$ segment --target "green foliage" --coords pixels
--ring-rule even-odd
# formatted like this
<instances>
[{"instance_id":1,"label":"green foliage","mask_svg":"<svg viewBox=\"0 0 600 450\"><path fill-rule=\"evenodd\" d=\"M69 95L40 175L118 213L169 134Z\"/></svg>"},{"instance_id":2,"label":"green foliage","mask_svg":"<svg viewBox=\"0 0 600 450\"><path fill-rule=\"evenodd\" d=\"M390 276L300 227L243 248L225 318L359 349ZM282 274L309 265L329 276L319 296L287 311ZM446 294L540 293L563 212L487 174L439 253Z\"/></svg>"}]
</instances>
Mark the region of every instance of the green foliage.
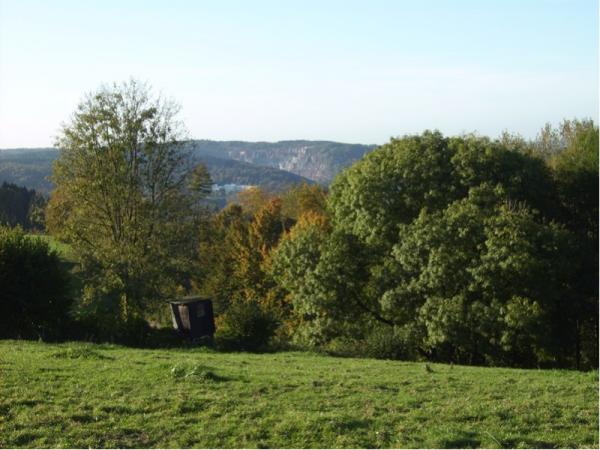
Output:
<instances>
[{"instance_id":1,"label":"green foliage","mask_svg":"<svg viewBox=\"0 0 600 450\"><path fill-rule=\"evenodd\" d=\"M592 335L597 338L597 297L590 288L597 279L597 244L581 253L582 240L577 235L577 228L565 219L566 194L555 173L524 141L507 137L495 141L473 135L447 138L436 132L426 132L422 135L394 139L339 175L333 183L327 205L330 219L327 231L311 226L294 229L274 254L275 277L288 294L300 321L295 335L308 344L322 346L337 339L351 340L377 341L371 330L384 326L382 349L398 335L398 354L467 363L594 367ZM570 142L593 162L562 165L575 168L582 164L596 176L596 186L579 186L597 197L597 168L592 165L598 150L591 131L584 127ZM597 237L597 224L580 219L581 228ZM592 201L585 201L590 212L597 208ZM569 157L558 155L554 167ZM585 272L586 283L581 282L580 270ZM575 155L577 161L587 158Z\"/></svg>"},{"instance_id":2,"label":"green foliage","mask_svg":"<svg viewBox=\"0 0 600 450\"><path fill-rule=\"evenodd\" d=\"M53 236L46 234L28 234L29 237L36 238L46 242L48 245L50 250L56 252L60 259L65 262L71 264L76 263L76 257L71 247L67 244L57 239Z\"/></svg>"},{"instance_id":3,"label":"green foliage","mask_svg":"<svg viewBox=\"0 0 600 450\"><path fill-rule=\"evenodd\" d=\"M341 232L332 232L322 246L318 262L313 271L309 273L306 282L305 297L293 297L293 302L311 312L303 317L313 330L312 334L325 342L333 336L341 334L356 334L366 325L371 317L364 318L367 312L377 315L364 301L364 290L368 277L366 270L368 257L364 252L357 239L352 235Z\"/></svg>"},{"instance_id":4,"label":"green foliage","mask_svg":"<svg viewBox=\"0 0 600 450\"><path fill-rule=\"evenodd\" d=\"M266 349L270 339L272 338L277 327L277 323L271 312L264 309L258 302L249 301L247 302L238 302L232 303L224 314L219 317L215 338L218 348L225 350L241 350L256 351Z\"/></svg>"},{"instance_id":5,"label":"green foliage","mask_svg":"<svg viewBox=\"0 0 600 450\"><path fill-rule=\"evenodd\" d=\"M397 224L410 222L423 207L435 208L444 204L453 193L452 186L447 182L450 177L450 160L452 155L447 145L447 140L439 133L426 132L423 136L414 136L403 139L395 139L371 153L354 165L336 177L331 186L328 204L332 219L338 228L359 237L363 241L375 247L384 246L387 242L395 240Z\"/></svg>"},{"instance_id":6,"label":"green foliage","mask_svg":"<svg viewBox=\"0 0 600 450\"><path fill-rule=\"evenodd\" d=\"M196 194L200 199L207 197L212 191L213 182L211 176L207 167L203 164L198 164L191 172L190 177L190 181L189 186L190 190Z\"/></svg>"},{"instance_id":7,"label":"green foliage","mask_svg":"<svg viewBox=\"0 0 600 450\"><path fill-rule=\"evenodd\" d=\"M444 208L450 203L466 196L470 188L486 183L501 185L508 196L514 201L523 200L538 209L547 207L552 198L552 182L550 172L542 161L506 147L500 142L483 137L471 136L445 138L438 132L426 132L421 135L393 139L338 176L332 184L328 206L335 226L354 235L374 249L389 249L397 240L397 225L412 222L424 208L431 212Z\"/></svg>"},{"instance_id":8,"label":"green foliage","mask_svg":"<svg viewBox=\"0 0 600 450\"><path fill-rule=\"evenodd\" d=\"M282 207L282 213L287 217L297 221L303 214L310 213L321 215L326 214L326 190L322 186L316 185L310 185L306 183L294 186L287 190L281 195Z\"/></svg>"},{"instance_id":9,"label":"green foliage","mask_svg":"<svg viewBox=\"0 0 600 450\"><path fill-rule=\"evenodd\" d=\"M482 205L479 199L492 195L475 189L468 198L453 203L444 211L431 214L422 214L412 224L401 227L402 242L394 246L389 280L383 281L390 286L381 299L386 313L398 324L412 323L416 312L416 323L424 335L417 343L443 359L471 363L535 365L553 361L565 366L564 357L569 348L565 324L559 325L553 316L562 300L568 293L564 286L572 273L569 269L570 235L560 227L537 222L534 215L526 209L503 204ZM559 334L563 336L561 348L550 338ZM514 320L516 309L523 315L518 322ZM546 361L547 355L554 355L554 359Z\"/></svg>"},{"instance_id":10,"label":"green foliage","mask_svg":"<svg viewBox=\"0 0 600 450\"><path fill-rule=\"evenodd\" d=\"M198 271L195 280L196 288L215 300L215 313L219 316L218 335L223 347L257 348L265 345L269 338L273 336L277 324L283 323L290 315L289 308L282 290L278 287L271 274L271 259L270 254L291 224L289 220L283 216L281 201L277 198L269 200L261 197L259 211L252 215L245 213L239 205L231 205L209 221L200 240L199 259L206 268ZM241 311L246 311L249 315L247 323L240 319ZM253 321L258 321L256 326L252 325ZM241 329L235 330L236 325Z\"/></svg>"},{"instance_id":11,"label":"green foliage","mask_svg":"<svg viewBox=\"0 0 600 450\"><path fill-rule=\"evenodd\" d=\"M204 268L199 271L194 279L197 289L216 299L216 310L217 314L225 310L231 302L252 300L267 303L272 300L270 292L275 286L269 274L270 253L290 225L289 219L282 216L280 200L274 199L266 202L250 221L242 208L237 205L231 205L219 213L203 227L200 243L199 258Z\"/></svg>"},{"instance_id":12,"label":"green foliage","mask_svg":"<svg viewBox=\"0 0 600 450\"><path fill-rule=\"evenodd\" d=\"M573 146L580 137L582 133L598 128L591 119L572 119L574 120L564 119L555 127L550 123L546 123L539 133L534 141L530 143L532 153L540 155L543 159L551 161L568 148Z\"/></svg>"},{"instance_id":13,"label":"green foliage","mask_svg":"<svg viewBox=\"0 0 600 450\"><path fill-rule=\"evenodd\" d=\"M127 84L107 87L87 96L77 109L70 122L65 125L57 141L60 151L52 177L57 187L50 203L49 222L72 247L79 257L85 284L82 296L82 315L97 315L127 322L152 308L155 301L173 294L177 285L185 282L193 255L191 251L196 220L200 212L198 195L192 195L188 192L190 160L180 143L182 126L176 119L177 105L153 98L148 88L133 81Z\"/></svg>"},{"instance_id":14,"label":"green foliage","mask_svg":"<svg viewBox=\"0 0 600 450\"><path fill-rule=\"evenodd\" d=\"M599 144L598 127L592 123L584 122L575 122L572 127L567 146L561 152L554 155L550 162L553 168L558 188L560 201L563 208L564 220L570 228L581 234L587 234L588 239L597 241L598 231L598 190Z\"/></svg>"},{"instance_id":15,"label":"green foliage","mask_svg":"<svg viewBox=\"0 0 600 450\"><path fill-rule=\"evenodd\" d=\"M3 182L0 188L0 225L6 225L10 227L14 227L18 225L25 229L30 230L34 229L38 230L43 229L44 218L43 213L46 203L46 199L35 191L9 183Z\"/></svg>"},{"instance_id":16,"label":"green foliage","mask_svg":"<svg viewBox=\"0 0 600 450\"><path fill-rule=\"evenodd\" d=\"M181 339L173 339L173 330L167 330L172 333L163 333L150 327L144 317L131 317L127 319L120 317L115 317L114 310L110 305L103 305L80 307L74 311L74 325L73 336L78 339L93 342L109 342L135 346L158 346L181 343Z\"/></svg>"},{"instance_id":17,"label":"green foliage","mask_svg":"<svg viewBox=\"0 0 600 450\"><path fill-rule=\"evenodd\" d=\"M235 250L235 242L243 235L247 234L247 225L242 208L237 205L233 204L228 206L217 214L207 219L199 229L198 267L193 276L193 284L195 288L213 299L215 314L219 315L225 311L231 301L239 300L238 294L243 289L238 280L234 275L236 263Z\"/></svg>"},{"instance_id":18,"label":"green foliage","mask_svg":"<svg viewBox=\"0 0 600 450\"><path fill-rule=\"evenodd\" d=\"M20 228L12 229L0 226L0 337L55 339L60 338L69 333L70 321L68 315L72 300L68 297L69 277L58 256L43 240L26 236Z\"/></svg>"},{"instance_id":19,"label":"green foliage","mask_svg":"<svg viewBox=\"0 0 600 450\"><path fill-rule=\"evenodd\" d=\"M328 343L324 348L328 353L349 356L359 356L379 359L400 360L418 360L419 356L414 351L413 345L414 337L410 335L410 328L392 327L386 324L375 324L363 334L365 335L360 334L353 337L348 336L335 339Z\"/></svg>"},{"instance_id":20,"label":"green foliage","mask_svg":"<svg viewBox=\"0 0 600 450\"><path fill-rule=\"evenodd\" d=\"M578 313L570 318L571 325L575 330L575 344L578 356L576 365L591 366L598 365L598 237L598 218L599 152L598 127L591 121L565 121L560 125L564 143L564 149L549 160L554 170L561 210L560 220L576 235L573 251L577 254L574 270L578 275L571 284L573 309Z\"/></svg>"},{"instance_id":21,"label":"green foliage","mask_svg":"<svg viewBox=\"0 0 600 450\"><path fill-rule=\"evenodd\" d=\"M406 334L403 330L399 328L379 325L373 328L364 340L363 348L360 353L369 357L381 359L398 359L405 360L416 359L416 355L412 349L412 344L411 337Z\"/></svg>"},{"instance_id":22,"label":"green foliage","mask_svg":"<svg viewBox=\"0 0 600 450\"><path fill-rule=\"evenodd\" d=\"M235 201L243 210L248 218L250 219L270 201L275 198L272 193L258 186L252 186L247 189L241 191L237 193Z\"/></svg>"},{"instance_id":23,"label":"green foliage","mask_svg":"<svg viewBox=\"0 0 600 450\"><path fill-rule=\"evenodd\" d=\"M299 344L313 346L321 344L331 337L324 334L333 327L333 320L325 315L321 304L312 296L313 292L315 273L320 256L323 243L328 236L328 229L322 216L308 213L302 216L293 228L290 233L283 237L279 245L272 254L270 272L279 287L292 294L291 299L293 310L293 339Z\"/></svg>"}]
</instances>

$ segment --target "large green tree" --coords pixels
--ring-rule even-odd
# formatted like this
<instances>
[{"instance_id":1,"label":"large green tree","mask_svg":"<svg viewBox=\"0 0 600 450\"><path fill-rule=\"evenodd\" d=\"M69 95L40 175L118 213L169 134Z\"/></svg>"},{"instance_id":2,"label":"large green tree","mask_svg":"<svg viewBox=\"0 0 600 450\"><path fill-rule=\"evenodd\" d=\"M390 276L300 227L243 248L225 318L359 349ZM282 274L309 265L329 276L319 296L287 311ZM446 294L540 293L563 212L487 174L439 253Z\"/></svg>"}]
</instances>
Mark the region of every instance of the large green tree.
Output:
<instances>
[{"instance_id":1,"label":"large green tree","mask_svg":"<svg viewBox=\"0 0 600 450\"><path fill-rule=\"evenodd\" d=\"M599 129L591 120L563 121L557 134L562 137L563 147L550 160L556 183L561 211L560 219L577 237L573 247L579 257L575 260L577 276L572 288L578 301L573 303L574 313L569 318L576 335L575 345L577 357L577 365L598 366L598 245L599 163Z\"/></svg>"},{"instance_id":2,"label":"large green tree","mask_svg":"<svg viewBox=\"0 0 600 450\"><path fill-rule=\"evenodd\" d=\"M333 220L339 228L356 236L373 249L389 250L398 239L397 224L409 223L416 218L422 209L435 210L443 209L451 202L466 196L470 188L485 182L502 185L508 196L515 200L524 200L537 209L549 209L553 202L553 186L550 171L543 160L525 155L500 141L477 136L444 137L441 133L427 131L422 134L393 139L340 174L332 183L328 205Z\"/></svg>"},{"instance_id":3,"label":"large green tree","mask_svg":"<svg viewBox=\"0 0 600 450\"><path fill-rule=\"evenodd\" d=\"M471 363L514 364L523 365L552 364L567 365L572 353L573 334L567 320L572 314L570 281L573 277L572 264L574 257L572 250L573 236L561 226L541 221L525 205L508 202L500 189L493 190L485 185L472 189L468 197L451 203L445 210L432 213L423 212L411 224L400 227L401 240L393 249L380 284L391 287L379 297L383 311L398 327L414 327L420 337L414 344L432 357Z\"/></svg>"},{"instance_id":4,"label":"large green tree","mask_svg":"<svg viewBox=\"0 0 600 450\"><path fill-rule=\"evenodd\" d=\"M596 237L598 228L592 222L594 203L586 200L587 207L568 208L576 186L588 197L597 195L597 184L592 188L580 166L592 169L593 164L581 162L563 165L565 172L554 169L523 140L503 138L496 140L471 135L447 138L434 131L393 140L340 174L333 183L327 203L329 227L304 226L293 231L276 250L273 263L277 280L288 292L295 310L303 321L299 331L308 343L321 344L340 336L368 343L373 335L390 337L401 351L391 353L465 362L498 364L578 366L582 353L592 355L595 347L588 336L597 336L597 314L593 314L594 290L585 291L597 281L597 251L592 249L583 257L579 228ZM592 141L589 160L596 155L591 134L579 140ZM593 357L586 357L586 366L594 366Z\"/></svg>"},{"instance_id":5,"label":"large green tree","mask_svg":"<svg viewBox=\"0 0 600 450\"><path fill-rule=\"evenodd\" d=\"M50 206L49 216L56 232L70 242L80 257L85 281L84 303L97 312L103 311L112 316L117 315L126 320L140 314L156 300L172 293L178 284L184 282L193 256L194 229L200 209L200 199L207 194L208 181L204 170L196 169L190 156L183 148L182 139L185 135L182 123L177 119L178 105L154 96L146 85L131 81L123 84L107 86L87 95L61 130L56 143L60 153L53 170L52 179L56 186Z\"/></svg>"}]
</instances>

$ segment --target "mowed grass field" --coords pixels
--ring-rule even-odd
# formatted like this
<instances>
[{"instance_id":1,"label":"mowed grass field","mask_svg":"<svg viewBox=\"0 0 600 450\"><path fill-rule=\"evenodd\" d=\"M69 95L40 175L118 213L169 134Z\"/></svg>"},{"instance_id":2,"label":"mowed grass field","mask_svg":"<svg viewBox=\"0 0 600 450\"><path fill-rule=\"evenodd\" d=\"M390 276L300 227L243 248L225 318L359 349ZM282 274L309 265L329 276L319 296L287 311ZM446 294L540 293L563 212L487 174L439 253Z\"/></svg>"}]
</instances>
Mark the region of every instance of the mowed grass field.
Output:
<instances>
[{"instance_id":1,"label":"mowed grass field","mask_svg":"<svg viewBox=\"0 0 600 450\"><path fill-rule=\"evenodd\" d=\"M330 357L307 353L248 354L242 353L219 353L200 348L149 350L79 343L53 344L17 341L0 341L0 447L491 447L598 447L598 372L501 369Z\"/></svg>"}]
</instances>

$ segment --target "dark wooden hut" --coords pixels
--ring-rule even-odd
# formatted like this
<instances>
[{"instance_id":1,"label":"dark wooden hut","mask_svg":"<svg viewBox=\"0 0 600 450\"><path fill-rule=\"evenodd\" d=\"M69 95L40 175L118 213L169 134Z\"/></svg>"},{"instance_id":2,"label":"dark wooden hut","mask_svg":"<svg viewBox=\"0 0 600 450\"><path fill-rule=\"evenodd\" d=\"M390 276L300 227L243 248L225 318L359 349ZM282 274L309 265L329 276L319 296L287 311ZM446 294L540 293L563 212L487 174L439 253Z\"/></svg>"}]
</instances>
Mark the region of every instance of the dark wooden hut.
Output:
<instances>
[{"instance_id":1,"label":"dark wooden hut","mask_svg":"<svg viewBox=\"0 0 600 450\"><path fill-rule=\"evenodd\" d=\"M169 301L174 327L183 337L191 339L193 341L204 339L212 340L215 330L214 316L213 312L212 303L210 299L199 297L186 297Z\"/></svg>"}]
</instances>

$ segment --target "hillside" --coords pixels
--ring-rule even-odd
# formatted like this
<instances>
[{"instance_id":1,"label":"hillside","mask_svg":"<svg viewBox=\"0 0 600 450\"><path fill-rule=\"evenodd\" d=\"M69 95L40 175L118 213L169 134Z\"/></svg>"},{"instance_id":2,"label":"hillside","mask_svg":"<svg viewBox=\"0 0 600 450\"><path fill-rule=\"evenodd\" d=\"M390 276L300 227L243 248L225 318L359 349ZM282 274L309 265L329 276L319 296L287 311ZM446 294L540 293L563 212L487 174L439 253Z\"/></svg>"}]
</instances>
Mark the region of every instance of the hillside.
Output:
<instances>
[{"instance_id":1,"label":"hillside","mask_svg":"<svg viewBox=\"0 0 600 450\"><path fill-rule=\"evenodd\" d=\"M196 156L198 160L204 162L208 167L215 184L220 185L232 184L243 185L257 185L271 191L278 191L299 183L312 183L313 181L302 176L272 167L268 167L228 158L223 158L199 152ZM58 155L58 150L51 148L41 148L39 149L12 149L0 150L0 183L6 181L44 193L50 193L53 184L48 180L52 169L52 163Z\"/></svg>"},{"instance_id":2,"label":"hillside","mask_svg":"<svg viewBox=\"0 0 600 450\"><path fill-rule=\"evenodd\" d=\"M216 184L258 185L272 191L282 190L291 185L306 182L317 182L326 185L330 183L338 172L360 159L367 153L376 147L372 145L350 144L326 141L312 141L304 140L272 142L263 142L192 140L189 144L191 150L198 159L206 163ZM0 149L0 182L6 181L45 193L51 192L52 185L48 178L52 168L52 163L57 156L58 150L51 148Z\"/></svg>"},{"instance_id":3,"label":"hillside","mask_svg":"<svg viewBox=\"0 0 600 450\"><path fill-rule=\"evenodd\" d=\"M131 349L117 346L73 343L59 345L19 341L0 341L0 448L11 447L256 447L260 448L339 447L446 447L529 447L540 448L567 447L598 447L598 372L527 370L457 366L362 359L344 359L305 353L255 354L235 353L224 354L200 348L183 348L156 350Z\"/></svg>"},{"instance_id":4,"label":"hillside","mask_svg":"<svg viewBox=\"0 0 600 450\"><path fill-rule=\"evenodd\" d=\"M232 184L239 185L258 185L270 191L278 191L295 184L307 183L312 184L314 181L298 175L286 171L230 159L225 159L207 155L202 155L197 158L207 165L214 183L218 185Z\"/></svg>"},{"instance_id":5,"label":"hillside","mask_svg":"<svg viewBox=\"0 0 600 450\"><path fill-rule=\"evenodd\" d=\"M44 193L49 193L52 188L52 183L46 178L50 175L52 168L52 163L56 158L58 153L56 149L50 148L24 148L20 149L10 149L0 150L0 183L4 181L29 188Z\"/></svg>"},{"instance_id":6,"label":"hillside","mask_svg":"<svg viewBox=\"0 0 600 450\"><path fill-rule=\"evenodd\" d=\"M273 167L305 177L323 184L329 184L338 172L360 159L367 153L374 149L375 145L350 144L327 141L318 141L298 140L273 142L214 141L206 140L195 140L190 142L197 155L208 155L242 161L262 166Z\"/></svg>"}]
</instances>

